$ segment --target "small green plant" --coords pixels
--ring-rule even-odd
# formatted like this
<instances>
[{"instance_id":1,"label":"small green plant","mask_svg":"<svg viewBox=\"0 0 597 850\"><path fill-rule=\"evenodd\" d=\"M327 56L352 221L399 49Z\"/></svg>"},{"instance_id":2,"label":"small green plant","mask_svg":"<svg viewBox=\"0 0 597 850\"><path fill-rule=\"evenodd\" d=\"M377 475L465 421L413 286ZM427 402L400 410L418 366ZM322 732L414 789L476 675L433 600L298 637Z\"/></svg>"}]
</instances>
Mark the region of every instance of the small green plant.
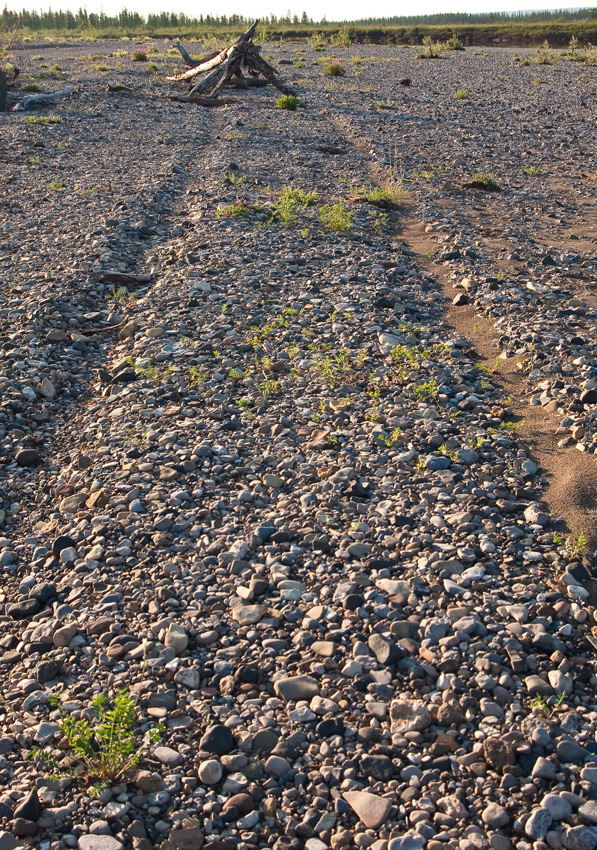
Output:
<instances>
[{"instance_id":1,"label":"small green plant","mask_svg":"<svg viewBox=\"0 0 597 850\"><path fill-rule=\"evenodd\" d=\"M451 37L443 44L444 48L451 51L464 51L465 48L462 42L459 38L456 33L453 33Z\"/></svg>"},{"instance_id":2,"label":"small green plant","mask_svg":"<svg viewBox=\"0 0 597 850\"><path fill-rule=\"evenodd\" d=\"M348 27L343 27L331 36L331 42L332 46L342 48L347 48L351 46L352 41Z\"/></svg>"},{"instance_id":3,"label":"small green plant","mask_svg":"<svg viewBox=\"0 0 597 850\"><path fill-rule=\"evenodd\" d=\"M565 549L565 557L570 560L574 560L580 558L586 551L588 542L584 532L582 531L575 535L570 534L565 539L559 532L554 533L553 540L554 544Z\"/></svg>"},{"instance_id":4,"label":"small green plant","mask_svg":"<svg viewBox=\"0 0 597 850\"><path fill-rule=\"evenodd\" d=\"M160 728L151 731L145 740L139 743L134 731L136 716L135 703L127 690L123 690L116 696L111 705L104 694L97 695L91 703L95 716L95 722L93 726L87 719L75 720L68 714L57 696L51 698L51 704L58 710L62 729L74 757L85 769L89 777L104 782L113 782L138 765L143 744L156 742L162 734Z\"/></svg>"},{"instance_id":5,"label":"small green plant","mask_svg":"<svg viewBox=\"0 0 597 850\"><path fill-rule=\"evenodd\" d=\"M38 165L42 163L43 161L43 157L36 155L38 156L32 156L28 157L28 163L32 165Z\"/></svg>"},{"instance_id":6,"label":"small green plant","mask_svg":"<svg viewBox=\"0 0 597 850\"><path fill-rule=\"evenodd\" d=\"M346 75L346 69L340 63L334 62L330 62L324 66L324 75L332 77L338 77Z\"/></svg>"},{"instance_id":7,"label":"small green plant","mask_svg":"<svg viewBox=\"0 0 597 850\"><path fill-rule=\"evenodd\" d=\"M539 176L545 173L543 169L539 167L535 166L524 167L523 170L524 173L530 176Z\"/></svg>"},{"instance_id":8,"label":"small green plant","mask_svg":"<svg viewBox=\"0 0 597 850\"><path fill-rule=\"evenodd\" d=\"M63 189L65 184L61 181L57 180L54 180L48 183L46 188L50 191L57 192Z\"/></svg>"},{"instance_id":9,"label":"small green plant","mask_svg":"<svg viewBox=\"0 0 597 850\"><path fill-rule=\"evenodd\" d=\"M268 399L270 395L278 390L279 386L279 381L271 379L260 383L256 383L255 386L262 396L264 401Z\"/></svg>"},{"instance_id":10,"label":"small green plant","mask_svg":"<svg viewBox=\"0 0 597 850\"><path fill-rule=\"evenodd\" d=\"M23 86L22 87L22 91L29 92L33 92L33 93L41 91L40 87L36 84L34 83L30 83Z\"/></svg>"},{"instance_id":11,"label":"small green plant","mask_svg":"<svg viewBox=\"0 0 597 850\"><path fill-rule=\"evenodd\" d=\"M466 91L467 90L459 89L454 93L453 97L456 99L463 100L468 99L468 95Z\"/></svg>"},{"instance_id":12,"label":"small green plant","mask_svg":"<svg viewBox=\"0 0 597 850\"><path fill-rule=\"evenodd\" d=\"M398 188L392 187L375 187L373 188L363 188L357 196L358 199L385 210L391 209L395 209L403 203L405 193Z\"/></svg>"},{"instance_id":13,"label":"small green plant","mask_svg":"<svg viewBox=\"0 0 597 850\"><path fill-rule=\"evenodd\" d=\"M474 172L472 176L471 186L489 192L497 192L501 191L501 188L495 179L491 176L487 174Z\"/></svg>"},{"instance_id":14,"label":"small green plant","mask_svg":"<svg viewBox=\"0 0 597 850\"><path fill-rule=\"evenodd\" d=\"M125 286L121 286L114 289L107 297L110 300L118 301L123 304L130 304L139 299L138 293L131 291Z\"/></svg>"},{"instance_id":15,"label":"small green plant","mask_svg":"<svg viewBox=\"0 0 597 850\"><path fill-rule=\"evenodd\" d=\"M26 124L61 124L63 119L59 116L55 115L51 115L49 116L30 116L26 118Z\"/></svg>"},{"instance_id":16,"label":"small green plant","mask_svg":"<svg viewBox=\"0 0 597 850\"><path fill-rule=\"evenodd\" d=\"M299 101L297 97L293 95L281 95L276 101L276 106L278 109L294 111L299 107Z\"/></svg>"},{"instance_id":17,"label":"small green plant","mask_svg":"<svg viewBox=\"0 0 597 850\"><path fill-rule=\"evenodd\" d=\"M434 42L431 36L424 36L422 43L423 47L422 51L418 54L418 58L423 59L431 59L442 58L443 54L443 46L441 42Z\"/></svg>"},{"instance_id":18,"label":"small green plant","mask_svg":"<svg viewBox=\"0 0 597 850\"><path fill-rule=\"evenodd\" d=\"M240 201L227 205L218 207L216 211L216 216L218 219L227 218L247 218L249 215L249 210L245 203Z\"/></svg>"},{"instance_id":19,"label":"small green plant","mask_svg":"<svg viewBox=\"0 0 597 850\"><path fill-rule=\"evenodd\" d=\"M189 382L193 385L201 385L208 380L208 376L200 371L198 367L192 365L189 370Z\"/></svg>"},{"instance_id":20,"label":"small green plant","mask_svg":"<svg viewBox=\"0 0 597 850\"><path fill-rule=\"evenodd\" d=\"M555 56L549 45L549 43L546 39L536 50L532 60L533 64L550 65L555 64Z\"/></svg>"},{"instance_id":21,"label":"small green plant","mask_svg":"<svg viewBox=\"0 0 597 850\"><path fill-rule=\"evenodd\" d=\"M99 64L95 66L95 67L98 72L105 72L103 73L110 71L109 66L103 64Z\"/></svg>"},{"instance_id":22,"label":"small green plant","mask_svg":"<svg viewBox=\"0 0 597 850\"><path fill-rule=\"evenodd\" d=\"M148 56L147 51L143 50L134 50L131 55L132 61L141 62L148 62Z\"/></svg>"},{"instance_id":23,"label":"small green plant","mask_svg":"<svg viewBox=\"0 0 597 850\"><path fill-rule=\"evenodd\" d=\"M284 227L291 227L296 226L298 219L298 210L307 208L313 206L317 203L317 191L307 192L299 188L287 187L282 190L278 199L272 207L272 213L270 219L270 223L277 223Z\"/></svg>"},{"instance_id":24,"label":"small green plant","mask_svg":"<svg viewBox=\"0 0 597 850\"><path fill-rule=\"evenodd\" d=\"M425 460L421 455L417 460L415 464L415 467L419 470L421 470L425 468Z\"/></svg>"},{"instance_id":25,"label":"small green plant","mask_svg":"<svg viewBox=\"0 0 597 850\"><path fill-rule=\"evenodd\" d=\"M557 694L553 705L550 705L541 694L537 694L529 701L529 705L531 708L536 710L546 718L551 718L557 711L562 704L566 699L567 694L563 691Z\"/></svg>"},{"instance_id":26,"label":"small green plant","mask_svg":"<svg viewBox=\"0 0 597 850\"><path fill-rule=\"evenodd\" d=\"M353 220L353 215L347 208L340 204L328 205L321 206L319 213L319 217L321 222L326 229L333 232L346 232L350 227Z\"/></svg>"},{"instance_id":27,"label":"small green plant","mask_svg":"<svg viewBox=\"0 0 597 850\"><path fill-rule=\"evenodd\" d=\"M147 70L150 72L157 72L158 70L158 66L157 64L153 62L149 62L147 66ZM99 67L98 70L100 70Z\"/></svg>"},{"instance_id":28,"label":"small green plant","mask_svg":"<svg viewBox=\"0 0 597 850\"><path fill-rule=\"evenodd\" d=\"M55 64L50 67L50 71L55 73L60 72L63 70L62 67L57 64Z\"/></svg>"},{"instance_id":29,"label":"small green plant","mask_svg":"<svg viewBox=\"0 0 597 850\"><path fill-rule=\"evenodd\" d=\"M438 399L438 390L437 381L431 380L415 386L413 389L415 396L420 399L425 401L436 402Z\"/></svg>"}]
</instances>

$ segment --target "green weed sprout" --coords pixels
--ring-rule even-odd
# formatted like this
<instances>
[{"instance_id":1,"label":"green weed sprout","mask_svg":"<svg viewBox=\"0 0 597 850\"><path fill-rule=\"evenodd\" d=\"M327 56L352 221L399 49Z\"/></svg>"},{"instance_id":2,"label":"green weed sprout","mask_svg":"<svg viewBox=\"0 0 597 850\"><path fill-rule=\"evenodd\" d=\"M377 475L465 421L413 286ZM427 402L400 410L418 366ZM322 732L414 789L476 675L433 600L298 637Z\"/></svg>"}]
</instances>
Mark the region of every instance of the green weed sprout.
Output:
<instances>
[{"instance_id":1,"label":"green weed sprout","mask_svg":"<svg viewBox=\"0 0 597 850\"><path fill-rule=\"evenodd\" d=\"M113 782L129 770L134 769L139 762L142 748L145 743L155 743L161 735L161 728L156 729L149 733L148 739L139 743L133 728L136 718L135 703L127 690L122 690L114 699L111 705L105 695L101 694L95 697L91 702L95 716L95 722L93 726L87 719L75 720L65 710L58 696L51 697L51 704L59 711L62 730L74 757L85 769L90 777L105 782Z\"/></svg>"}]
</instances>

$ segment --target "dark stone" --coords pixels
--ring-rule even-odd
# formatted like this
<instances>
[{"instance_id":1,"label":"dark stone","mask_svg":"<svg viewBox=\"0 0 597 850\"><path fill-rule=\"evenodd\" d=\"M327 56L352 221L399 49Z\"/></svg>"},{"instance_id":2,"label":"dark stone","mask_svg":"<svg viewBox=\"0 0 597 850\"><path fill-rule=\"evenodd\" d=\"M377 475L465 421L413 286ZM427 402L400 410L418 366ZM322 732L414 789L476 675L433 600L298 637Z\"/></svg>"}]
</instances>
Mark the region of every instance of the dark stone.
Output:
<instances>
[{"instance_id":1,"label":"dark stone","mask_svg":"<svg viewBox=\"0 0 597 850\"><path fill-rule=\"evenodd\" d=\"M235 674L235 678L242 683L256 684L259 680L259 674L258 670L249 666L245 666L243 665L238 668Z\"/></svg>"},{"instance_id":2,"label":"dark stone","mask_svg":"<svg viewBox=\"0 0 597 850\"><path fill-rule=\"evenodd\" d=\"M272 731L267 729L257 731L253 737L253 750L256 752L270 752L277 746L279 738L277 734Z\"/></svg>"},{"instance_id":3,"label":"dark stone","mask_svg":"<svg viewBox=\"0 0 597 850\"><path fill-rule=\"evenodd\" d=\"M252 797L247 793L237 793L224 802L223 811L226 812L231 808L235 809L241 818L255 810L255 803Z\"/></svg>"},{"instance_id":4,"label":"dark stone","mask_svg":"<svg viewBox=\"0 0 597 850\"><path fill-rule=\"evenodd\" d=\"M597 404L597 387L592 389L588 389L582 392L580 396L580 402L584 404L589 405Z\"/></svg>"},{"instance_id":5,"label":"dark stone","mask_svg":"<svg viewBox=\"0 0 597 850\"><path fill-rule=\"evenodd\" d=\"M459 293L452 299L452 304L455 306L463 306L469 304L469 299L467 293Z\"/></svg>"},{"instance_id":6,"label":"dark stone","mask_svg":"<svg viewBox=\"0 0 597 850\"><path fill-rule=\"evenodd\" d=\"M369 726L363 726L358 728L356 737L358 741L368 744L378 742L380 739L380 734L378 730L373 727Z\"/></svg>"},{"instance_id":7,"label":"dark stone","mask_svg":"<svg viewBox=\"0 0 597 850\"><path fill-rule=\"evenodd\" d=\"M305 734L301 732L296 732L284 740L279 742L273 750L273 754L286 758L290 761L294 761L298 758L303 747L306 745L307 741Z\"/></svg>"},{"instance_id":8,"label":"dark stone","mask_svg":"<svg viewBox=\"0 0 597 850\"><path fill-rule=\"evenodd\" d=\"M513 767L516 763L516 749L512 742L497 738L488 738L483 744L483 753L485 760L489 766L498 771L504 773L508 767Z\"/></svg>"},{"instance_id":9,"label":"dark stone","mask_svg":"<svg viewBox=\"0 0 597 850\"><path fill-rule=\"evenodd\" d=\"M362 758L360 763L362 771L367 777L382 781L388 781L394 776L395 770L395 766L389 757L382 755L377 755L367 755Z\"/></svg>"},{"instance_id":10,"label":"dark stone","mask_svg":"<svg viewBox=\"0 0 597 850\"><path fill-rule=\"evenodd\" d=\"M38 601L34 599L27 599L7 606L7 613L12 619L19 620L31 617L40 612L42 607Z\"/></svg>"},{"instance_id":11,"label":"dark stone","mask_svg":"<svg viewBox=\"0 0 597 850\"><path fill-rule=\"evenodd\" d=\"M68 536L64 535L56 538L52 545L52 553L54 557L58 558L63 550L67 548L76 548L77 544L75 540Z\"/></svg>"},{"instance_id":12,"label":"dark stone","mask_svg":"<svg viewBox=\"0 0 597 850\"><path fill-rule=\"evenodd\" d=\"M25 448L18 451L15 457L17 464L22 467L26 467L31 466L37 463L39 459L39 450L32 448Z\"/></svg>"},{"instance_id":13,"label":"dark stone","mask_svg":"<svg viewBox=\"0 0 597 850\"><path fill-rule=\"evenodd\" d=\"M350 611L354 611L363 606L365 601L363 596L356 594L348 594L343 601L344 608Z\"/></svg>"},{"instance_id":14,"label":"dark stone","mask_svg":"<svg viewBox=\"0 0 597 850\"><path fill-rule=\"evenodd\" d=\"M125 369L120 372L111 379L111 384L127 383L132 382L136 380L138 376L134 369L130 368L131 369Z\"/></svg>"},{"instance_id":15,"label":"dark stone","mask_svg":"<svg viewBox=\"0 0 597 850\"><path fill-rule=\"evenodd\" d=\"M278 838L272 849L274 850L303 850L305 845L298 837L283 836Z\"/></svg>"},{"instance_id":16,"label":"dark stone","mask_svg":"<svg viewBox=\"0 0 597 850\"><path fill-rule=\"evenodd\" d=\"M0 755L5 755L12 752L14 747L14 742L13 738L7 736L0 738Z\"/></svg>"},{"instance_id":17,"label":"dark stone","mask_svg":"<svg viewBox=\"0 0 597 850\"><path fill-rule=\"evenodd\" d=\"M34 585L29 592L29 599L35 599L43 606L52 599L56 597L56 584L44 582Z\"/></svg>"},{"instance_id":18,"label":"dark stone","mask_svg":"<svg viewBox=\"0 0 597 850\"><path fill-rule=\"evenodd\" d=\"M37 832L37 825L35 822L27 820L23 818L15 818L12 825L12 829L16 837L27 837L34 836Z\"/></svg>"},{"instance_id":19,"label":"dark stone","mask_svg":"<svg viewBox=\"0 0 597 850\"><path fill-rule=\"evenodd\" d=\"M374 653L379 663L387 666L397 663L401 658L405 657L406 653L402 648L397 646L394 642L382 635L373 633L368 640L368 646Z\"/></svg>"},{"instance_id":20,"label":"dark stone","mask_svg":"<svg viewBox=\"0 0 597 850\"><path fill-rule=\"evenodd\" d=\"M573 740L563 739L558 742L556 752L558 759L565 764L580 764L584 763L589 755L588 751Z\"/></svg>"},{"instance_id":21,"label":"dark stone","mask_svg":"<svg viewBox=\"0 0 597 850\"><path fill-rule=\"evenodd\" d=\"M547 254L542 259L542 265L549 266L556 266L557 264L555 260L551 255Z\"/></svg>"},{"instance_id":22,"label":"dark stone","mask_svg":"<svg viewBox=\"0 0 597 850\"><path fill-rule=\"evenodd\" d=\"M337 719L326 719L319 722L316 727L316 733L318 737L324 739L333 736L340 735L344 735L345 728L344 723L341 719Z\"/></svg>"},{"instance_id":23,"label":"dark stone","mask_svg":"<svg viewBox=\"0 0 597 850\"><path fill-rule=\"evenodd\" d=\"M10 807L4 803L0 803L0 822L4 819L10 819L12 816L12 811ZM1 850L1 844L0 849Z\"/></svg>"},{"instance_id":24,"label":"dark stone","mask_svg":"<svg viewBox=\"0 0 597 850\"><path fill-rule=\"evenodd\" d=\"M219 724L208 728L200 741L200 749L204 750L207 752L219 755L224 755L230 753L236 746L231 730L223 725Z\"/></svg>"},{"instance_id":25,"label":"dark stone","mask_svg":"<svg viewBox=\"0 0 597 850\"><path fill-rule=\"evenodd\" d=\"M39 662L35 669L35 677L39 684L44 684L49 681L56 679L59 674L60 669L60 665L57 661L51 660Z\"/></svg>"},{"instance_id":26,"label":"dark stone","mask_svg":"<svg viewBox=\"0 0 597 850\"><path fill-rule=\"evenodd\" d=\"M39 800L37 789L33 789L15 809L14 812L14 818L22 818L29 821L37 822L41 815L42 811L42 806Z\"/></svg>"}]
</instances>

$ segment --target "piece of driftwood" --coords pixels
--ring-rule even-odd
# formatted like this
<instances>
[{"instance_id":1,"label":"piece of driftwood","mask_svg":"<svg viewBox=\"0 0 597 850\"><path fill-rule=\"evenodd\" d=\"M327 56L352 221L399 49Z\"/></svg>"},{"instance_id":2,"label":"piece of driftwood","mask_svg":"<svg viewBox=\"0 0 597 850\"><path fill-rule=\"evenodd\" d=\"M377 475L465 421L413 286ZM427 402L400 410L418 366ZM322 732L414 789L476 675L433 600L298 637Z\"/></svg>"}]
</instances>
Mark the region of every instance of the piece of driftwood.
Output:
<instances>
[{"instance_id":1,"label":"piece of driftwood","mask_svg":"<svg viewBox=\"0 0 597 850\"><path fill-rule=\"evenodd\" d=\"M96 272L91 275L95 280L102 282L111 282L125 284L140 284L152 282L153 278L151 275L126 273L115 270L107 270L100 272Z\"/></svg>"},{"instance_id":2,"label":"piece of driftwood","mask_svg":"<svg viewBox=\"0 0 597 850\"><path fill-rule=\"evenodd\" d=\"M253 38L258 21L257 21L232 44L213 57L198 64L194 61L180 43L176 44L187 66L193 63L189 69L181 74L166 78L175 82L195 79L200 73L206 75L190 89L190 96L206 94L215 99L226 85L233 85L240 88L270 83L285 94L291 94L292 90L283 84L276 69L260 56L260 48L253 43ZM249 76L245 78L245 71Z\"/></svg>"},{"instance_id":3,"label":"piece of driftwood","mask_svg":"<svg viewBox=\"0 0 597 850\"><path fill-rule=\"evenodd\" d=\"M227 105L227 101L216 98L199 96L174 94L175 95L168 95L168 99L171 101L186 103L192 103L207 107L219 107Z\"/></svg>"},{"instance_id":4,"label":"piece of driftwood","mask_svg":"<svg viewBox=\"0 0 597 850\"><path fill-rule=\"evenodd\" d=\"M41 94L31 95L24 98L15 106L15 111L24 111L34 106L50 104L56 103L58 100L71 94L74 90L74 86L69 86L63 90L50 94Z\"/></svg>"}]
</instances>

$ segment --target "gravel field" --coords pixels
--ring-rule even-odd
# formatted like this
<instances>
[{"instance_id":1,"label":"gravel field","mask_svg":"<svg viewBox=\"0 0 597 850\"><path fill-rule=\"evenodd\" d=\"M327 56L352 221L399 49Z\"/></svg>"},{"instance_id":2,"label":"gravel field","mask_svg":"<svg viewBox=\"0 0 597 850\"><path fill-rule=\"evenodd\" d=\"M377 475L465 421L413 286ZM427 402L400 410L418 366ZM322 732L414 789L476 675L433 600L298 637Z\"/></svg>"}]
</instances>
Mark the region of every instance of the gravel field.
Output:
<instances>
[{"instance_id":1,"label":"gravel field","mask_svg":"<svg viewBox=\"0 0 597 850\"><path fill-rule=\"evenodd\" d=\"M435 60L417 59L417 49L372 46L320 51L298 45L262 47L301 100L298 111L278 110L273 89L227 90L221 109L171 102L166 95L185 90L163 80L182 65L161 43L146 62L131 60L134 42L29 46L14 54L24 82L51 92L75 84L75 92L54 107L0 116L0 437L0 817L2 850L24 845L47 850L152 850L343 850L597 850L597 525L597 107L597 67L561 60L539 66L529 50L469 48ZM65 723L92 717L92 698L126 690L133 697L140 766L98 786L67 744ZM490 175L501 191L476 189L474 174ZM323 70L335 58L347 73L334 77Z\"/></svg>"}]
</instances>

